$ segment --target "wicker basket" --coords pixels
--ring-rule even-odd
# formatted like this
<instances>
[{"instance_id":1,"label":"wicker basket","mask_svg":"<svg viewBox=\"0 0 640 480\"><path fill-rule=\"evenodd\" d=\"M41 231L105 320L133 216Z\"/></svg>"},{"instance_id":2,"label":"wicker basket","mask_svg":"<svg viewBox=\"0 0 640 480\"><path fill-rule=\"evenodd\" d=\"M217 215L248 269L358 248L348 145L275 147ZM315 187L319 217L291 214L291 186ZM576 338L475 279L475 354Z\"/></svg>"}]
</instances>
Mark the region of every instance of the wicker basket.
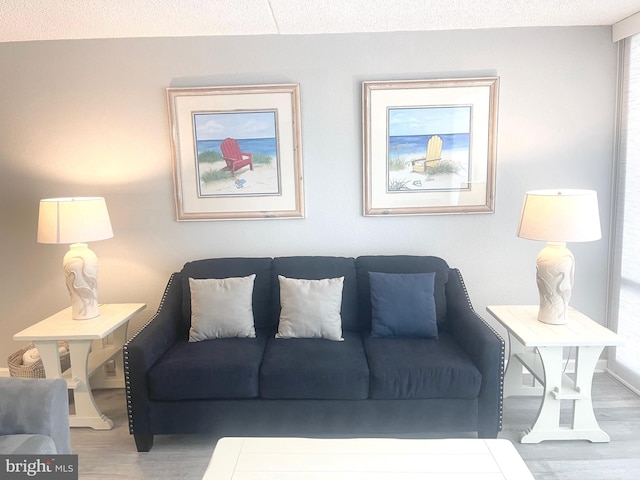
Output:
<instances>
[{"instance_id":1,"label":"wicker basket","mask_svg":"<svg viewBox=\"0 0 640 480\"><path fill-rule=\"evenodd\" d=\"M35 344L30 344L25 347L11 354L8 358L8 364L10 375L11 377L34 378L45 378L45 372L42 360L40 359L29 365L23 365L23 357L24 353L33 348L35 348ZM61 341L58 342L60 347L64 347L68 350L60 356L61 373L62 372L70 368L70 355L68 349L68 342Z\"/></svg>"}]
</instances>

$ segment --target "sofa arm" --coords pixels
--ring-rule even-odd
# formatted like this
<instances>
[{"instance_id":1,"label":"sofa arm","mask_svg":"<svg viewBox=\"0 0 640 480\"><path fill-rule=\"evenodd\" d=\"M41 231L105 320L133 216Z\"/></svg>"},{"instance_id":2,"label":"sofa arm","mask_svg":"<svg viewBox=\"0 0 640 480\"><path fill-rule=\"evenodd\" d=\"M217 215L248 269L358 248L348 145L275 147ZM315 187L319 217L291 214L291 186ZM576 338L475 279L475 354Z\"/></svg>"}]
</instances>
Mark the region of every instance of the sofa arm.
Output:
<instances>
[{"instance_id":1,"label":"sofa arm","mask_svg":"<svg viewBox=\"0 0 640 480\"><path fill-rule=\"evenodd\" d=\"M482 374L482 383L478 400L478 436L485 438L495 438L502 427L503 397L503 390L505 355L505 343L501 336L474 311L461 275L458 269L453 268L450 272L446 290L447 298L448 319L451 332L463 349L470 357Z\"/></svg>"},{"instance_id":2,"label":"sofa arm","mask_svg":"<svg viewBox=\"0 0 640 480\"><path fill-rule=\"evenodd\" d=\"M14 378L0 378L0 431L0 435L27 434L39 434L48 436L53 440L58 454L71 454L71 449L67 382L62 379L36 379Z\"/></svg>"},{"instance_id":3,"label":"sofa arm","mask_svg":"<svg viewBox=\"0 0 640 480\"><path fill-rule=\"evenodd\" d=\"M149 433L148 413L149 409L149 395L148 372L169 348L176 343L182 334L182 286L180 274L174 273L170 277L158 310L148 323L129 339L123 347L125 381L129 426L130 433L144 435Z\"/></svg>"}]
</instances>

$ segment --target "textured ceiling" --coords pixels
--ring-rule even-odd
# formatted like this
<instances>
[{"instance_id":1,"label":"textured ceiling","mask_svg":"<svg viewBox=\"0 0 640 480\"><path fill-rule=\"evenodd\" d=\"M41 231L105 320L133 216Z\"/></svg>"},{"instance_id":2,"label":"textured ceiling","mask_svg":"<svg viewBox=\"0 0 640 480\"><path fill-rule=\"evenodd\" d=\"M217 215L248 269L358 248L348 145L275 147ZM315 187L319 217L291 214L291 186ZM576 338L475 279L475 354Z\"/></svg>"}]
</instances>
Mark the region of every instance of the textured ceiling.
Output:
<instances>
[{"instance_id":1,"label":"textured ceiling","mask_svg":"<svg viewBox=\"0 0 640 480\"><path fill-rule=\"evenodd\" d=\"M611 25L639 11L640 0L0 0L0 42L63 39L230 35L299 34L440 30L513 27Z\"/></svg>"}]
</instances>

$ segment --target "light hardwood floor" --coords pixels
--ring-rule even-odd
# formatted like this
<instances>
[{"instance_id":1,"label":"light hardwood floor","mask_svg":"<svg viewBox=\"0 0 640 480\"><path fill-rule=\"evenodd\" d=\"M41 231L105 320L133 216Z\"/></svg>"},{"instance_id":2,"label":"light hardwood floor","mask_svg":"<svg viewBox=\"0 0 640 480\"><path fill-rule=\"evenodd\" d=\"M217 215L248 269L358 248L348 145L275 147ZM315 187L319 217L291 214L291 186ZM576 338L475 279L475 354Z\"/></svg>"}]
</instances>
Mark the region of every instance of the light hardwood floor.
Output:
<instances>
[{"instance_id":1,"label":"light hardwood floor","mask_svg":"<svg viewBox=\"0 0 640 480\"><path fill-rule=\"evenodd\" d=\"M611 443L595 444L584 441L549 441L534 445L525 445L518 443L520 433L533 422L540 404L539 399L532 397L509 398L505 400L503 432L498 436L512 441L536 479L555 480L611 480L640 478L640 398L605 373L595 374L593 389L593 399L596 416L601 426L611 437ZM190 435L156 436L153 449L147 453L137 453L127 425L124 390L104 390L95 392L96 401L103 412L116 423L111 431L97 431L87 428L74 428L71 433L73 452L79 455L79 479L149 479L156 480L201 479L215 446L216 438L212 436ZM569 422L570 408L568 404L563 410L563 421Z\"/></svg>"}]
</instances>

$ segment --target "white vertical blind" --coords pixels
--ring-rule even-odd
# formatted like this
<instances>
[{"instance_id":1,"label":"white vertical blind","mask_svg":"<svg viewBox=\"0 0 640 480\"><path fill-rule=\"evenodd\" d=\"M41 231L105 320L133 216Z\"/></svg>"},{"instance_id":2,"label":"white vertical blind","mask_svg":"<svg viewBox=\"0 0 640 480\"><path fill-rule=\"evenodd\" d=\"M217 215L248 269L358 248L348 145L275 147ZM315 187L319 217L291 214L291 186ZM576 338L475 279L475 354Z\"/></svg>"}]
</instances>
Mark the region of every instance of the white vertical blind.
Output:
<instances>
[{"instance_id":1,"label":"white vertical blind","mask_svg":"<svg viewBox=\"0 0 640 480\"><path fill-rule=\"evenodd\" d=\"M615 242L613 267L612 298L612 317L616 331L624 337L625 346L614 349L609 359L609 370L640 392L640 35L635 35L624 40L624 51L622 65L622 90L620 114L619 148L616 209L615 230L614 234Z\"/></svg>"}]
</instances>

